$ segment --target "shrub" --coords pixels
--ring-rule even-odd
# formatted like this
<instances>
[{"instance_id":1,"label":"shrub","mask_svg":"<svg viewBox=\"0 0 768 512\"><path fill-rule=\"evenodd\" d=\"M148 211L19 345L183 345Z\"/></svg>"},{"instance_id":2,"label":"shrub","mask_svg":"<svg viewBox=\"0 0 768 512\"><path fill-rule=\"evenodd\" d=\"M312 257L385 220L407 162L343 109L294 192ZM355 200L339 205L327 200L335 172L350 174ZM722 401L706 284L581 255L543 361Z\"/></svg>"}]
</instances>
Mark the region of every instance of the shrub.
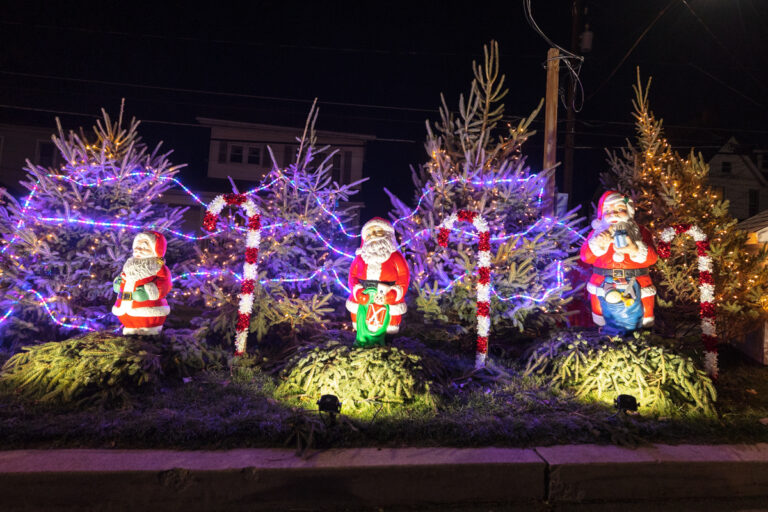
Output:
<instances>
[{"instance_id":1,"label":"shrub","mask_svg":"<svg viewBox=\"0 0 768 512\"><path fill-rule=\"evenodd\" d=\"M700 414L711 416L715 414L714 406L716 392L712 382L704 372L696 367L690 358L648 343L648 335L636 334L634 339L624 340L620 337L590 336L586 333L561 332L553 339L546 341L533 352L528 361L525 373L549 375L554 384L571 389L578 398L585 400L599 400L612 402L618 394L629 394L636 397L640 406L640 412L669 416L680 416Z\"/></svg>"},{"instance_id":2,"label":"shrub","mask_svg":"<svg viewBox=\"0 0 768 512\"><path fill-rule=\"evenodd\" d=\"M366 349L355 349L333 340L322 346L295 357L282 373L283 382L278 387L277 394L310 402L313 407L322 394L335 394L342 402L342 413L363 416L374 414L381 408L390 413L401 406L420 404L434 405L430 392L430 383L425 376L421 357L394 347L378 347Z\"/></svg>"},{"instance_id":3,"label":"shrub","mask_svg":"<svg viewBox=\"0 0 768 512\"><path fill-rule=\"evenodd\" d=\"M181 377L204 368L209 364L220 359L220 353L211 350L191 337L173 333L169 333L160 338L126 337L107 332L95 332L63 341L25 347L5 363L0 374L0 383L23 396L40 402L81 403L99 402L104 403L127 398L129 393L145 386L158 383L163 376Z\"/></svg>"}]
</instances>

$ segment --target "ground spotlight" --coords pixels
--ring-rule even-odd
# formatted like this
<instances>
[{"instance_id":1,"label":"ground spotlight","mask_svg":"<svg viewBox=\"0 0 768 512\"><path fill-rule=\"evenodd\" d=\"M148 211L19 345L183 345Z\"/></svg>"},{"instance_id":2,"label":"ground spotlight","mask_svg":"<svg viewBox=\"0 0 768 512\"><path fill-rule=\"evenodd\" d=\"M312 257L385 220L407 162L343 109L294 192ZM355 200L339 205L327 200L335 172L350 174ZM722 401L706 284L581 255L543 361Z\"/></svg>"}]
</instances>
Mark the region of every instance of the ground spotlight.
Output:
<instances>
[{"instance_id":1,"label":"ground spotlight","mask_svg":"<svg viewBox=\"0 0 768 512\"><path fill-rule=\"evenodd\" d=\"M321 396L317 403L320 413L326 413L330 417L331 421L335 421L335 415L340 413L341 407L341 403L337 396L329 394L326 394Z\"/></svg>"},{"instance_id":2,"label":"ground spotlight","mask_svg":"<svg viewBox=\"0 0 768 512\"><path fill-rule=\"evenodd\" d=\"M638 409L638 404L636 399L634 396L626 394L622 394L617 396L614 403L615 408L621 413L632 412L636 412Z\"/></svg>"}]
</instances>

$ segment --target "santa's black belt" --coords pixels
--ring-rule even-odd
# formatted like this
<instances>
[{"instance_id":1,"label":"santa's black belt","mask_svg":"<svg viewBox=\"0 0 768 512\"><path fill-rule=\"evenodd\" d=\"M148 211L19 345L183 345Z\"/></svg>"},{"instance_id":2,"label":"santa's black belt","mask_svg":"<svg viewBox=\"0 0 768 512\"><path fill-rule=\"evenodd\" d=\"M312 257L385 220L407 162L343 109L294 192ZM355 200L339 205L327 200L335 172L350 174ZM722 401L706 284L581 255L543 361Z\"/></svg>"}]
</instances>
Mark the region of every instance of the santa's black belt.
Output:
<instances>
[{"instance_id":1,"label":"santa's black belt","mask_svg":"<svg viewBox=\"0 0 768 512\"><path fill-rule=\"evenodd\" d=\"M359 283L364 289L373 288L377 288L379 284L383 284L389 286L394 286L396 282L392 281L387 281L367 280L360 280Z\"/></svg>"},{"instance_id":2,"label":"santa's black belt","mask_svg":"<svg viewBox=\"0 0 768 512\"><path fill-rule=\"evenodd\" d=\"M629 279L641 276L649 275L649 271L648 268L634 269L610 269L597 267L593 267L593 272L599 275L622 279Z\"/></svg>"}]
</instances>

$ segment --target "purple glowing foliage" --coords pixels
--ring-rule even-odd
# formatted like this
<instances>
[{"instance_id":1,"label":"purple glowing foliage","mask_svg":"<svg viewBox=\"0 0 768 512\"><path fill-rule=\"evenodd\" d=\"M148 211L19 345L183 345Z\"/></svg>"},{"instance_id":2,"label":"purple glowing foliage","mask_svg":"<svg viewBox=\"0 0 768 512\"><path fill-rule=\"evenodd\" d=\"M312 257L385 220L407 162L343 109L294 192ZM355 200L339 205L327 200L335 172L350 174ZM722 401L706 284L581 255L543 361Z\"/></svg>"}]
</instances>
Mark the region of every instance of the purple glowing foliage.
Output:
<instances>
[{"instance_id":1,"label":"purple glowing foliage","mask_svg":"<svg viewBox=\"0 0 768 512\"><path fill-rule=\"evenodd\" d=\"M25 169L27 176L20 184L30 192L20 202L10 198L6 216L0 216L2 239L2 256L14 264L14 273L0 275L0 289L9 290L0 297L0 310L4 314L3 335L22 342L30 338L59 339L72 329L87 330L109 327L116 323L109 312L113 297L111 283L130 254L131 243L136 231L150 226L159 231L178 231L184 209L171 208L156 201L164 192L179 182L173 177L182 166L173 166L168 160L168 153L161 153L159 144L151 153L138 135L136 119L123 126L122 113L115 123L104 112L91 133L64 131L58 124L58 134L53 137L64 164L57 169L48 169L28 163Z\"/></svg>"},{"instance_id":2,"label":"purple glowing foliage","mask_svg":"<svg viewBox=\"0 0 768 512\"><path fill-rule=\"evenodd\" d=\"M426 299L437 297L437 308L450 318L458 318L469 324L474 321L472 286L473 266L477 259L476 249L477 235L473 230L454 229L450 234L451 244L448 249L439 248L436 227L451 214L461 210L476 211L489 221L491 256L504 255L491 264L491 319L494 324L507 323L522 328L527 315L544 311L559 312L571 288L564 276L573 262L584 231L574 210L559 218L548 215L550 200L544 194L549 172L532 173L525 163L521 147L530 134L529 127L538 111L514 125L502 122L503 75L498 72L498 54L487 48L485 65L475 64L475 80L470 93L462 98L458 117L443 103L440 108L441 120L429 125L426 149L430 161L411 172L416 190L414 201L408 204L388 191L394 209L390 215L400 240L400 247L410 265L412 282Z\"/></svg>"}]
</instances>

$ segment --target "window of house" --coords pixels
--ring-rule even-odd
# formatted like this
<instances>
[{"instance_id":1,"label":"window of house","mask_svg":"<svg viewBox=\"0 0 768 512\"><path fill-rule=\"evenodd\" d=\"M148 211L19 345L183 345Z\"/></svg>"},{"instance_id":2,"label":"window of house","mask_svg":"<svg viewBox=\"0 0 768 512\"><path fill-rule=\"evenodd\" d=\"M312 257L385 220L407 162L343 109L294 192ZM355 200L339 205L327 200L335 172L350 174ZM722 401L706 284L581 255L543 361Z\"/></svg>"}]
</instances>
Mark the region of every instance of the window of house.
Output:
<instances>
[{"instance_id":1,"label":"window of house","mask_svg":"<svg viewBox=\"0 0 768 512\"><path fill-rule=\"evenodd\" d=\"M226 163L227 159L227 155L228 145L226 141L219 141L218 159L218 163Z\"/></svg>"},{"instance_id":2,"label":"window of house","mask_svg":"<svg viewBox=\"0 0 768 512\"><path fill-rule=\"evenodd\" d=\"M243 163L243 145L233 145L235 144L229 146L229 163Z\"/></svg>"},{"instance_id":3,"label":"window of house","mask_svg":"<svg viewBox=\"0 0 768 512\"><path fill-rule=\"evenodd\" d=\"M721 164L721 172L725 174L730 174L732 170L732 163L729 161L723 161Z\"/></svg>"},{"instance_id":4,"label":"window of house","mask_svg":"<svg viewBox=\"0 0 768 512\"><path fill-rule=\"evenodd\" d=\"M748 206L748 214L750 217L756 215L759 211L759 190L755 189L749 189Z\"/></svg>"},{"instance_id":5,"label":"window of house","mask_svg":"<svg viewBox=\"0 0 768 512\"><path fill-rule=\"evenodd\" d=\"M714 185L713 190L718 199L726 199L726 190L724 186L715 186Z\"/></svg>"},{"instance_id":6,"label":"window of house","mask_svg":"<svg viewBox=\"0 0 768 512\"><path fill-rule=\"evenodd\" d=\"M261 165L261 156L262 154L260 146L249 146L248 149L247 163L253 165Z\"/></svg>"},{"instance_id":7,"label":"window of house","mask_svg":"<svg viewBox=\"0 0 768 512\"><path fill-rule=\"evenodd\" d=\"M763 153L761 156L761 169L764 171L768 171L768 153Z\"/></svg>"},{"instance_id":8,"label":"window of house","mask_svg":"<svg viewBox=\"0 0 768 512\"><path fill-rule=\"evenodd\" d=\"M57 162L56 153L56 147L54 143L50 141L38 140L36 149L37 153L37 164L45 168L53 167Z\"/></svg>"},{"instance_id":9,"label":"window of house","mask_svg":"<svg viewBox=\"0 0 768 512\"><path fill-rule=\"evenodd\" d=\"M331 167L332 175L332 180L337 183L341 184L342 159L342 155L340 151L333 155L332 162L332 169Z\"/></svg>"},{"instance_id":10,"label":"window of house","mask_svg":"<svg viewBox=\"0 0 768 512\"><path fill-rule=\"evenodd\" d=\"M2 163L3 147L4 141L4 137L2 136L0 136L0 163Z\"/></svg>"},{"instance_id":11,"label":"window of house","mask_svg":"<svg viewBox=\"0 0 768 512\"><path fill-rule=\"evenodd\" d=\"M344 154L342 170L342 179L344 184L349 184L351 181L351 164L352 162L351 151L345 151Z\"/></svg>"},{"instance_id":12,"label":"window of house","mask_svg":"<svg viewBox=\"0 0 768 512\"><path fill-rule=\"evenodd\" d=\"M297 152L299 146L288 144L283 147L283 167L287 167L295 162L296 154L296 150Z\"/></svg>"}]
</instances>

